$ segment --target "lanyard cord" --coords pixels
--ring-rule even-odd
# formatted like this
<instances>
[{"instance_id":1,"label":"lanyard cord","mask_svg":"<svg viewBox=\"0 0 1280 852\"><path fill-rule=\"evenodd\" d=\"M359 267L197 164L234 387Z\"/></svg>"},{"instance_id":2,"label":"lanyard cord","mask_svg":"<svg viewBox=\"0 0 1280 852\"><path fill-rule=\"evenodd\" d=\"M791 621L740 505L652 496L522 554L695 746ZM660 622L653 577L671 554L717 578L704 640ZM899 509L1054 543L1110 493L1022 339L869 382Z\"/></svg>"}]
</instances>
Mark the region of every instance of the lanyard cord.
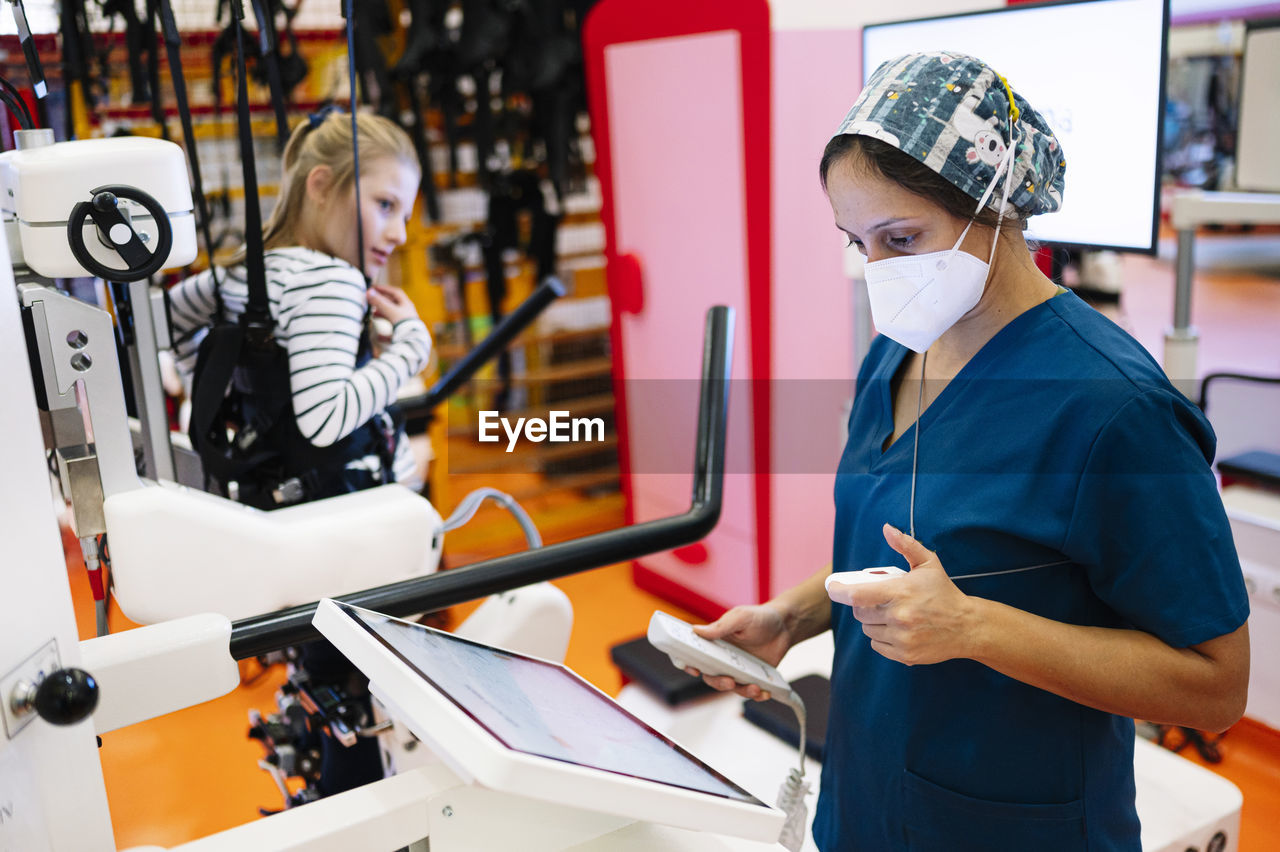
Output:
<instances>
[{"instance_id":1,"label":"lanyard cord","mask_svg":"<svg viewBox=\"0 0 1280 852\"><path fill-rule=\"evenodd\" d=\"M918 460L919 437L921 429L921 421L923 393L927 360L927 349L922 358L920 385L918 396L913 450L909 507L909 535L916 539L915 526L915 503ZM1006 570L958 575L949 575L951 580L970 579L1023 572L1048 567L1071 564L1074 560L1065 559L1056 561Z\"/></svg>"},{"instance_id":2,"label":"lanyard cord","mask_svg":"<svg viewBox=\"0 0 1280 852\"><path fill-rule=\"evenodd\" d=\"M909 505L909 533L912 538L916 538L914 518L918 453L921 424L922 403L925 379L925 369L927 362L927 349L922 358L920 385L918 393L916 420L914 424L915 430L913 450Z\"/></svg>"},{"instance_id":3,"label":"lanyard cord","mask_svg":"<svg viewBox=\"0 0 1280 852\"><path fill-rule=\"evenodd\" d=\"M1025 572L1037 569L1062 565L1072 564L1074 560L1068 559L1055 561L1012 569L997 571L965 574L963 575L949 575L950 580L966 579L970 579Z\"/></svg>"}]
</instances>

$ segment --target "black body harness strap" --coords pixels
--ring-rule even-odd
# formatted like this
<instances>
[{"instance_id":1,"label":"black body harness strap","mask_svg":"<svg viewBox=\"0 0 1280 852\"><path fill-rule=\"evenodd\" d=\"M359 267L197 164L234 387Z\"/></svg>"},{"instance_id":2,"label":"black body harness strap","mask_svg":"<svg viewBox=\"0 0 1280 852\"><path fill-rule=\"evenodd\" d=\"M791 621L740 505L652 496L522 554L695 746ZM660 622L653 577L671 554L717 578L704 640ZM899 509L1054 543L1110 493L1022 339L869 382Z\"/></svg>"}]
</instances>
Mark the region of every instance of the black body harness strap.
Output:
<instances>
[{"instance_id":1,"label":"black body harness strap","mask_svg":"<svg viewBox=\"0 0 1280 852\"><path fill-rule=\"evenodd\" d=\"M220 294L216 321L201 344L194 373L190 435L212 489L229 495L231 482L236 484L238 500L262 508L271 508L334 495L392 480L395 427L380 413L332 446L318 448L299 432L291 403L292 395L287 352L276 342L267 291L262 224L248 104L242 4L232 0L237 54L237 102L240 151L244 170L247 303L238 321L225 320ZM365 476L351 469L350 462L369 455L377 456L381 470ZM367 330L361 341L357 362L367 362L372 354ZM228 423L237 426L234 436L228 434Z\"/></svg>"}]
</instances>

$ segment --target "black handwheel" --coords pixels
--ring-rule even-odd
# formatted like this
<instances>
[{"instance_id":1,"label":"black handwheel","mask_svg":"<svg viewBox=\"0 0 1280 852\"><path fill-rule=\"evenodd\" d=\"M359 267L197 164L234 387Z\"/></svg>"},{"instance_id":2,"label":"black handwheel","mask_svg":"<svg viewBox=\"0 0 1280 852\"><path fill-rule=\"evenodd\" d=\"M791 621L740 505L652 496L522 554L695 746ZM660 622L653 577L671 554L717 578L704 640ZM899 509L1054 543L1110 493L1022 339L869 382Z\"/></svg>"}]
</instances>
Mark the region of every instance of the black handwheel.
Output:
<instances>
[{"instance_id":1,"label":"black handwheel","mask_svg":"<svg viewBox=\"0 0 1280 852\"><path fill-rule=\"evenodd\" d=\"M82 267L91 274L109 281L129 282L143 279L161 270L170 253L173 235L167 212L155 198L139 189L125 185L105 185L92 190L92 200L76 203L67 222L68 241L73 254ZM118 199L126 199L140 205L151 215L157 226L157 236L154 250L149 249L118 207ZM91 217L109 246L115 249L127 265L122 269L108 267L91 254L84 240L84 223Z\"/></svg>"}]
</instances>

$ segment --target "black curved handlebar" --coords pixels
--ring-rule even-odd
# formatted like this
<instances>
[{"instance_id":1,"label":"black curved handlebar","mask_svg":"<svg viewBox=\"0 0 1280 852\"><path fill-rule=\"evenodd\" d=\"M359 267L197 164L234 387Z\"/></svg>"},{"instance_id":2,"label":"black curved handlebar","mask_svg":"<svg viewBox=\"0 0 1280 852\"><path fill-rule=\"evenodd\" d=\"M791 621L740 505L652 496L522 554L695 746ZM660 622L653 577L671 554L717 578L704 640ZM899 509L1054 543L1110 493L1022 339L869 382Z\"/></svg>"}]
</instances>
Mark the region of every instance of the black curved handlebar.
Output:
<instances>
[{"instance_id":1,"label":"black curved handlebar","mask_svg":"<svg viewBox=\"0 0 1280 852\"><path fill-rule=\"evenodd\" d=\"M704 340L691 508L681 514L625 527L342 596L336 600L395 616L427 612L484 596L601 567L688 544L704 537L716 526L721 510L730 369L732 360L733 310L721 305L708 310ZM320 637L311 624L317 603L312 603L233 622L230 647L233 658L244 659Z\"/></svg>"},{"instance_id":2,"label":"black curved handlebar","mask_svg":"<svg viewBox=\"0 0 1280 852\"><path fill-rule=\"evenodd\" d=\"M410 418L428 414L477 372L482 366L499 353L553 301L565 293L565 288L558 278L548 275L529 297L495 326L488 336L462 358L423 395L399 399L396 404L405 417Z\"/></svg>"}]
</instances>

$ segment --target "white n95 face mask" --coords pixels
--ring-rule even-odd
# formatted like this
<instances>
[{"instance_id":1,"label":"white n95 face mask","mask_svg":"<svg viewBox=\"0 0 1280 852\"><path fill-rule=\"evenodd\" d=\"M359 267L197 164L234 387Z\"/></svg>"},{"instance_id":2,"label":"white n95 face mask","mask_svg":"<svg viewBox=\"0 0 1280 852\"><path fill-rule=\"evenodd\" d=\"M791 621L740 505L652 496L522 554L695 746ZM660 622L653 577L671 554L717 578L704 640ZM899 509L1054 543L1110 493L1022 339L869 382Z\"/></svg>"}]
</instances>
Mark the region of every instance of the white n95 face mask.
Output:
<instances>
[{"instance_id":1,"label":"white n95 face mask","mask_svg":"<svg viewBox=\"0 0 1280 852\"><path fill-rule=\"evenodd\" d=\"M923 353L962 317L977 305L984 291L990 268L990 264L959 249L973 222L972 218L951 249L916 255L906 255L867 263L864 269L873 323L880 333L918 353ZM977 212L981 212L1001 176L1012 173L1014 146L1010 143L995 170L993 178L978 204ZM1003 217L1003 211L996 227L990 255L992 261ZM1001 211L1006 206L1012 181L1006 178Z\"/></svg>"},{"instance_id":2,"label":"white n95 face mask","mask_svg":"<svg viewBox=\"0 0 1280 852\"><path fill-rule=\"evenodd\" d=\"M880 333L918 353L924 352L962 317L976 306L983 293L990 265L958 248L968 230L967 225L955 246L949 250L891 258L867 263L864 269L873 323Z\"/></svg>"}]
</instances>

